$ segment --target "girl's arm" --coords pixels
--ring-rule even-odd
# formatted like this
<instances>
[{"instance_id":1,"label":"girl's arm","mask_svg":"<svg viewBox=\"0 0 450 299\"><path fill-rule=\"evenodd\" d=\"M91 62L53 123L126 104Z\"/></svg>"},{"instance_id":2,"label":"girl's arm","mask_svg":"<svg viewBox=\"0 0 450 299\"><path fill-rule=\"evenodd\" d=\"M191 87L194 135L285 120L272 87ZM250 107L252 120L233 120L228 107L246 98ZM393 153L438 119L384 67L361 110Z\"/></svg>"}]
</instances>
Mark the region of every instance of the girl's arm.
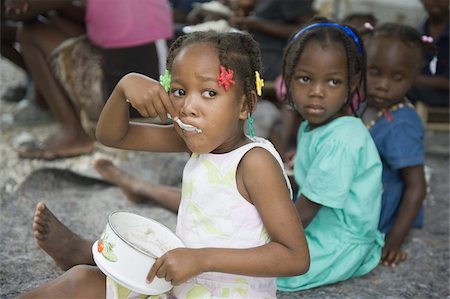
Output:
<instances>
[{"instance_id":1,"label":"girl's arm","mask_svg":"<svg viewBox=\"0 0 450 299\"><path fill-rule=\"evenodd\" d=\"M243 196L249 199L258 211L271 240L269 243L255 248L241 249L210 248L192 249L177 249L170 251L157 260L148 275L150 281L156 276L172 280L172 284L179 284L194 276L204 272L218 272L252 276L265 276L269 277L301 275L309 269L309 252L300 219L290 198L289 192L279 164L272 155L262 148L254 148L243 157L237 171L237 180L238 188Z\"/></svg>"},{"instance_id":2,"label":"girl's arm","mask_svg":"<svg viewBox=\"0 0 450 299\"><path fill-rule=\"evenodd\" d=\"M296 207L302 221L303 227L307 227L313 219L322 206L322 205L316 203L310 200L302 194L298 197L298 198L295 204Z\"/></svg>"},{"instance_id":3,"label":"girl's arm","mask_svg":"<svg viewBox=\"0 0 450 299\"><path fill-rule=\"evenodd\" d=\"M129 106L130 104L139 111L140 114L145 117L154 117L158 116L163 120L167 120L167 112L173 116L177 115L174 107L168 95L157 81L140 74L131 73L124 76L118 83L104 107L98 121L96 129L96 136L99 141L108 146L124 149L164 152L175 152L188 151L183 139L176 132L172 125L165 125L165 126L149 124L129 122Z\"/></svg>"},{"instance_id":4,"label":"girl's arm","mask_svg":"<svg viewBox=\"0 0 450 299\"><path fill-rule=\"evenodd\" d=\"M386 237L384 249L383 247L381 262L386 265L390 266L394 266L406 259L406 254L401 250L401 246L411 227L421 207L426 194L426 184L423 165L417 165L419 166L406 167L401 170L402 177L405 183L405 189L399 209L398 215L391 230Z\"/></svg>"}]
</instances>

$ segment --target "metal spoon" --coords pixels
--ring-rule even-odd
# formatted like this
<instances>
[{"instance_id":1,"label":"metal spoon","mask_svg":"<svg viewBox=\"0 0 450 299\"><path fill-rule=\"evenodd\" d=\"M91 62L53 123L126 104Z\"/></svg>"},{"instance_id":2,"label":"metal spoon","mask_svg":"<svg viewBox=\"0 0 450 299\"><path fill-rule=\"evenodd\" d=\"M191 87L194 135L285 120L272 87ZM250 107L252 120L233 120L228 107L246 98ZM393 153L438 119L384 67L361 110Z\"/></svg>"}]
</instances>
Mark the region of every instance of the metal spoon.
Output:
<instances>
[{"instance_id":1,"label":"metal spoon","mask_svg":"<svg viewBox=\"0 0 450 299\"><path fill-rule=\"evenodd\" d=\"M201 133L202 131L202 130L193 126L188 124L184 124L179 118L173 119L170 114L167 114L168 117L176 122L183 130L188 131L190 132L195 131L198 133Z\"/></svg>"}]
</instances>

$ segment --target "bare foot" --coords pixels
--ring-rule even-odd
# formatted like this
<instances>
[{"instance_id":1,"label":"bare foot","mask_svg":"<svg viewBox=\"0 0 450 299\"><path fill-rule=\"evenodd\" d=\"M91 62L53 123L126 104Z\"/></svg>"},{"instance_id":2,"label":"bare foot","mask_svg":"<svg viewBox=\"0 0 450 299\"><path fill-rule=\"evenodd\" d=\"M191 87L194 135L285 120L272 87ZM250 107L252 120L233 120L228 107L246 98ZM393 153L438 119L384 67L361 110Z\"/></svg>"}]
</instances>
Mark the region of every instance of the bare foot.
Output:
<instances>
[{"instance_id":1,"label":"bare foot","mask_svg":"<svg viewBox=\"0 0 450 299\"><path fill-rule=\"evenodd\" d=\"M74 266L74 265L83 264L95 265L92 255L91 249L94 242L83 239L68 228L56 218L56 216L47 208L43 202L39 202L36 207L33 224L33 231L38 244L48 255L54 259L56 263L61 269L66 270Z\"/></svg>"},{"instance_id":2,"label":"bare foot","mask_svg":"<svg viewBox=\"0 0 450 299\"><path fill-rule=\"evenodd\" d=\"M120 169L113 164L110 160L102 159L98 159L93 161L93 166L102 177L106 181L114 185L118 186L127 198L129 200L136 203L140 203L151 199L147 197L144 191L142 191L142 183L135 177Z\"/></svg>"},{"instance_id":3,"label":"bare foot","mask_svg":"<svg viewBox=\"0 0 450 299\"><path fill-rule=\"evenodd\" d=\"M22 158L38 159L51 160L62 158L68 158L90 153L94 150L94 142L86 135L84 133L80 134L71 134L67 132L60 132L49 137L46 141L33 144L19 150L19 156Z\"/></svg>"}]
</instances>

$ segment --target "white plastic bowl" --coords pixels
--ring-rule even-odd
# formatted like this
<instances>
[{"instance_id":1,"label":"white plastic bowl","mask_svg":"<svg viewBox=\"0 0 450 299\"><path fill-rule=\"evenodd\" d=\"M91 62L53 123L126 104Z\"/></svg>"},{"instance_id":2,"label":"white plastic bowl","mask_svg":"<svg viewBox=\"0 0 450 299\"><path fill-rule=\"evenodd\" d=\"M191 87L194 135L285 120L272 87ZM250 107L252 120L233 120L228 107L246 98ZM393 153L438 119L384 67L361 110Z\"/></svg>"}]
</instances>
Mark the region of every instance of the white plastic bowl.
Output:
<instances>
[{"instance_id":1,"label":"white plastic bowl","mask_svg":"<svg viewBox=\"0 0 450 299\"><path fill-rule=\"evenodd\" d=\"M157 295L169 291L172 287L171 283L157 277L149 284L146 283L146 278L148 273L155 261L155 257L159 257L169 250L180 247L184 247L182 242L170 229L154 220L131 213L127 212L112 212L108 218L108 222L100 239L95 242L92 248L93 256L97 265L103 273L125 287L141 294L152 295Z\"/></svg>"}]
</instances>

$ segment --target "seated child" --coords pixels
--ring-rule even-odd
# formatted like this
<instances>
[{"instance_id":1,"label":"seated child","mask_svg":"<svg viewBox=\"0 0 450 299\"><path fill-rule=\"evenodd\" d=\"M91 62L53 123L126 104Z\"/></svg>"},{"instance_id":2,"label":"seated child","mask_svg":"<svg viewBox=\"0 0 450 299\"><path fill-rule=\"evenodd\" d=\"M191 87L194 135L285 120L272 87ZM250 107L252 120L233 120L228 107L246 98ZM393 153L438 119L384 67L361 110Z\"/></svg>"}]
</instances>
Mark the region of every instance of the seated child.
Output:
<instances>
[{"instance_id":1,"label":"seated child","mask_svg":"<svg viewBox=\"0 0 450 299\"><path fill-rule=\"evenodd\" d=\"M156 81L140 74L129 74L122 78L114 90L101 113L96 130L97 137L103 144L119 148L160 152L187 152L191 154L183 173L182 199L179 207L176 232L187 247L170 250L159 258L150 270L147 279L150 283L155 276L171 281L174 286L171 294L177 298L186 298L192 289L216 298L227 292L232 298L276 298L276 276L303 275L309 268L309 253L301 222L292 202L288 178L284 172L281 157L266 139L245 136L244 121L248 119L250 124L262 83L259 78L260 56L258 45L248 34L234 33L196 32L179 38L172 44L167 57L167 71L162 80L162 86ZM63 298L96 298L108 296L140 296L125 291L105 293L118 285L109 282L98 268L84 265L73 267L59 278L23 296L23 298L51 298L63 294ZM166 122L168 113L175 120L174 125L158 125L129 122L128 105L133 106L144 117L159 117Z\"/></svg>"},{"instance_id":2,"label":"seated child","mask_svg":"<svg viewBox=\"0 0 450 299\"><path fill-rule=\"evenodd\" d=\"M382 166L375 144L361 120L353 116L349 111L355 111L353 96L359 94L358 88L365 85L365 55L363 42L357 32L348 27L324 20L310 25L302 29L292 37L285 51L283 74L286 82L288 98L295 109L304 119L298 131L297 152L294 167L294 175L299 188L296 206L303 224L310 252L311 264L308 272L300 276L277 278L278 289L284 291L297 291L334 283L366 274L379 264L384 237L377 229L380 214L382 186L381 180Z\"/></svg>"},{"instance_id":3,"label":"seated child","mask_svg":"<svg viewBox=\"0 0 450 299\"><path fill-rule=\"evenodd\" d=\"M406 259L406 254L402 251L401 247L411 227L421 227L423 223L423 212L422 203L426 194L426 185L424 171L424 128L419 117L414 108L405 95L419 73L422 65L425 45L418 31L409 26L391 23L386 23L376 28L368 38L367 47L367 106L362 112L362 118L368 127L375 142L383 163L383 188L382 205L379 229L386 234L381 261L384 265L395 266Z\"/></svg>"}]
</instances>

